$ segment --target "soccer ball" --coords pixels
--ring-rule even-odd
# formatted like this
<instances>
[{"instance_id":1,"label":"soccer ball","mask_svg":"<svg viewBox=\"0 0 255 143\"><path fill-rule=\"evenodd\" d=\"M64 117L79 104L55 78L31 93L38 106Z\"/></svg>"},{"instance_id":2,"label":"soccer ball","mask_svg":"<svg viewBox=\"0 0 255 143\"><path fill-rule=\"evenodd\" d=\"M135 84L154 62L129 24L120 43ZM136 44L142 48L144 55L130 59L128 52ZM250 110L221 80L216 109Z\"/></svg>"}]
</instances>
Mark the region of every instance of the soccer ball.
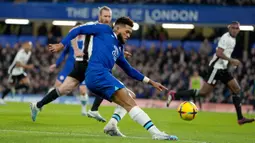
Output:
<instances>
[{"instance_id":1,"label":"soccer ball","mask_svg":"<svg viewBox=\"0 0 255 143\"><path fill-rule=\"evenodd\" d=\"M180 116L183 120L190 121L194 119L198 111L198 109L194 103L189 101L184 101L186 102L182 102L179 106L177 110Z\"/></svg>"}]
</instances>

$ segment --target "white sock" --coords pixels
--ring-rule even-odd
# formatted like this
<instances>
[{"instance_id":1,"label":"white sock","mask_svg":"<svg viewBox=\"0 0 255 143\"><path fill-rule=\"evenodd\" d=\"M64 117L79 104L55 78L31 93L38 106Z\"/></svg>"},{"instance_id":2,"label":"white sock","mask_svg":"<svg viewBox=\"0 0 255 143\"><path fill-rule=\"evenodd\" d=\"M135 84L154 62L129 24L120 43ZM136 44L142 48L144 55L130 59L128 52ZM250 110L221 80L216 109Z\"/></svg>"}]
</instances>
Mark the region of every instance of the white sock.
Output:
<instances>
[{"instance_id":1,"label":"white sock","mask_svg":"<svg viewBox=\"0 0 255 143\"><path fill-rule=\"evenodd\" d=\"M87 108L86 109L88 100L88 95L86 92L85 96L81 95L80 94L80 99L83 113L84 112L86 112Z\"/></svg>"},{"instance_id":2,"label":"white sock","mask_svg":"<svg viewBox=\"0 0 255 143\"><path fill-rule=\"evenodd\" d=\"M161 132L157 129L157 128L152 122L150 118L142 109L137 106L136 106L132 108L129 112L130 117L135 121L141 125L147 130L149 131L151 135L157 134Z\"/></svg>"},{"instance_id":3,"label":"white sock","mask_svg":"<svg viewBox=\"0 0 255 143\"><path fill-rule=\"evenodd\" d=\"M109 122L111 122L113 124L117 125L118 122L126 115L127 111L122 107L118 105L117 105L115 109L114 114L113 113L112 117Z\"/></svg>"}]
</instances>

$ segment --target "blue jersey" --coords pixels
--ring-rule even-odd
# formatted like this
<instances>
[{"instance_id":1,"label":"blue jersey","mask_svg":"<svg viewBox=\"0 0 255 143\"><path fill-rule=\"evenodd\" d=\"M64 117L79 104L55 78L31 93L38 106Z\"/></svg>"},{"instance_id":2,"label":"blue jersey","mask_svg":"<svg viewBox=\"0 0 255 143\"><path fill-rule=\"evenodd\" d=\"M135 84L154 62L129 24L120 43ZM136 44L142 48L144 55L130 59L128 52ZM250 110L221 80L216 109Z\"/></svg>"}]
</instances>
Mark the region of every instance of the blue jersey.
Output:
<instances>
[{"instance_id":1,"label":"blue jersey","mask_svg":"<svg viewBox=\"0 0 255 143\"><path fill-rule=\"evenodd\" d=\"M72 66L75 62L75 57L73 48L71 44L71 42L69 42L60 55L56 62L56 67L60 67L59 66L64 60L66 55L68 54L68 57L66 61L66 64L70 64L71 65L72 63ZM77 40L77 44L79 49L82 49L83 48L84 40L84 39L82 40Z\"/></svg>"},{"instance_id":2,"label":"blue jersey","mask_svg":"<svg viewBox=\"0 0 255 143\"><path fill-rule=\"evenodd\" d=\"M59 73L57 79L61 82L63 83L66 77L70 74L74 67L75 61L75 57L73 48L71 44L71 42L69 42L60 55L56 62L56 67L59 67L60 65L64 60L67 54L68 56L66 60L65 64L61 71ZM81 50L84 45L84 39L79 39L77 42L79 50L80 48ZM81 85L85 85L85 81L81 83Z\"/></svg>"},{"instance_id":3,"label":"blue jersey","mask_svg":"<svg viewBox=\"0 0 255 143\"><path fill-rule=\"evenodd\" d=\"M87 68L87 72L92 71L104 71L111 72L112 69L115 63L121 67L127 75L137 80L142 81L144 77L141 73L134 69L127 61L124 56L124 48L115 35L111 27L107 25L103 24L85 24L72 29L69 33L61 42L64 46L68 45L69 41L76 37L76 36L81 34L84 35L93 35L93 42L92 46L88 49L89 63Z\"/></svg>"},{"instance_id":4,"label":"blue jersey","mask_svg":"<svg viewBox=\"0 0 255 143\"><path fill-rule=\"evenodd\" d=\"M73 65L75 61L75 57L73 48L70 42L69 42L62 52L61 53L59 57L56 62L56 67L59 67L60 65L64 60L67 54L68 54L68 58L66 60L66 65Z\"/></svg>"}]
</instances>

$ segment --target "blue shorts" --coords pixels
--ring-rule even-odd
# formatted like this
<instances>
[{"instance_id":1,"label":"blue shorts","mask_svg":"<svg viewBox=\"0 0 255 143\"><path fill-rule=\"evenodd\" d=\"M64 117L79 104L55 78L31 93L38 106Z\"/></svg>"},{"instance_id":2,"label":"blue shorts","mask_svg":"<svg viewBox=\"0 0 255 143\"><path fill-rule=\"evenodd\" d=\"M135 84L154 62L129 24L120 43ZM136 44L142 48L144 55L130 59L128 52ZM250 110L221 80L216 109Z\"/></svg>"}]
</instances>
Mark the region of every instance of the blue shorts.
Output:
<instances>
[{"instance_id":1,"label":"blue shorts","mask_svg":"<svg viewBox=\"0 0 255 143\"><path fill-rule=\"evenodd\" d=\"M86 74L85 79L87 84L87 88L92 92L105 99L111 102L112 102L112 97L115 92L120 89L125 88L124 84L117 79L108 71L87 71Z\"/></svg>"},{"instance_id":2,"label":"blue shorts","mask_svg":"<svg viewBox=\"0 0 255 143\"><path fill-rule=\"evenodd\" d=\"M62 84L68 75L69 75L70 71L69 71L64 68L64 69L61 70L58 75L57 80L61 82Z\"/></svg>"},{"instance_id":3,"label":"blue shorts","mask_svg":"<svg viewBox=\"0 0 255 143\"><path fill-rule=\"evenodd\" d=\"M71 73L74 68L74 64L65 64L64 68L59 72L57 79L59 81L62 83L63 83L67 76ZM86 85L85 80L84 81L79 84L81 85Z\"/></svg>"}]
</instances>

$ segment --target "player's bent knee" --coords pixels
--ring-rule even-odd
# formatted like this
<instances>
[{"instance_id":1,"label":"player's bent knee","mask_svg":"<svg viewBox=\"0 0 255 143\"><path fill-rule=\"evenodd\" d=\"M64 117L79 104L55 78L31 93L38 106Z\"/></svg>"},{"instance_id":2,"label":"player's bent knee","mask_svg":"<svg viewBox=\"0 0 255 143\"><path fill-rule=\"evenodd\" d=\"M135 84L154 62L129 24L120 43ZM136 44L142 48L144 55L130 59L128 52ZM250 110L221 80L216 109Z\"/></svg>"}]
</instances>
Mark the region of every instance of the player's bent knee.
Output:
<instances>
[{"instance_id":1,"label":"player's bent knee","mask_svg":"<svg viewBox=\"0 0 255 143\"><path fill-rule=\"evenodd\" d=\"M66 84L61 84L58 88L59 93L61 96L64 95L68 94L72 92L72 87L71 87Z\"/></svg>"},{"instance_id":2,"label":"player's bent knee","mask_svg":"<svg viewBox=\"0 0 255 143\"><path fill-rule=\"evenodd\" d=\"M129 93L130 96L135 99L136 97L136 95L135 94Z\"/></svg>"},{"instance_id":3,"label":"player's bent knee","mask_svg":"<svg viewBox=\"0 0 255 143\"><path fill-rule=\"evenodd\" d=\"M125 88L121 89L115 92L113 96L113 102L114 102L119 105L121 106L129 112L134 106L138 106L137 105L133 98L132 97L127 95L129 93L124 89Z\"/></svg>"},{"instance_id":4,"label":"player's bent knee","mask_svg":"<svg viewBox=\"0 0 255 143\"><path fill-rule=\"evenodd\" d=\"M240 94L241 90L242 89L238 86L236 86L233 90L235 94Z\"/></svg>"},{"instance_id":5,"label":"player's bent knee","mask_svg":"<svg viewBox=\"0 0 255 143\"><path fill-rule=\"evenodd\" d=\"M59 96L61 96L65 95L65 92L63 88L60 87L62 86L56 87L57 91L58 89Z\"/></svg>"},{"instance_id":6,"label":"player's bent knee","mask_svg":"<svg viewBox=\"0 0 255 143\"><path fill-rule=\"evenodd\" d=\"M234 94L238 95L239 93L240 95L241 89L240 88L236 88L233 90Z\"/></svg>"},{"instance_id":7,"label":"player's bent knee","mask_svg":"<svg viewBox=\"0 0 255 143\"><path fill-rule=\"evenodd\" d=\"M205 90L200 90L199 93L200 96L206 96L211 92L209 92Z\"/></svg>"},{"instance_id":8,"label":"player's bent knee","mask_svg":"<svg viewBox=\"0 0 255 143\"><path fill-rule=\"evenodd\" d=\"M77 80L73 78L68 76L63 83L64 84L61 84L58 88L60 95L65 95L70 93L78 86L79 82L78 80L77 82Z\"/></svg>"},{"instance_id":9,"label":"player's bent knee","mask_svg":"<svg viewBox=\"0 0 255 143\"><path fill-rule=\"evenodd\" d=\"M24 85L29 86L31 85L30 81L26 81L28 82L24 82Z\"/></svg>"},{"instance_id":10,"label":"player's bent knee","mask_svg":"<svg viewBox=\"0 0 255 143\"><path fill-rule=\"evenodd\" d=\"M31 85L31 83L24 84L28 87L32 86Z\"/></svg>"},{"instance_id":11,"label":"player's bent knee","mask_svg":"<svg viewBox=\"0 0 255 143\"><path fill-rule=\"evenodd\" d=\"M58 80L56 80L54 87L61 87L59 86L63 83Z\"/></svg>"},{"instance_id":12,"label":"player's bent knee","mask_svg":"<svg viewBox=\"0 0 255 143\"><path fill-rule=\"evenodd\" d=\"M129 96L133 97L131 98L136 98L136 96L134 92L127 88L126 88L128 92Z\"/></svg>"},{"instance_id":13,"label":"player's bent knee","mask_svg":"<svg viewBox=\"0 0 255 143\"><path fill-rule=\"evenodd\" d=\"M24 84L25 85L30 86L30 84L31 84L29 79L26 77L24 78L20 81L20 84Z\"/></svg>"},{"instance_id":14,"label":"player's bent knee","mask_svg":"<svg viewBox=\"0 0 255 143\"><path fill-rule=\"evenodd\" d=\"M31 83L29 81L28 83L24 83L25 86L30 87L31 85Z\"/></svg>"},{"instance_id":15,"label":"player's bent knee","mask_svg":"<svg viewBox=\"0 0 255 143\"><path fill-rule=\"evenodd\" d=\"M133 107L137 106L136 102L135 104L126 104L123 106L121 106L129 112Z\"/></svg>"},{"instance_id":16,"label":"player's bent knee","mask_svg":"<svg viewBox=\"0 0 255 143\"><path fill-rule=\"evenodd\" d=\"M124 101L123 108L125 109L129 112L133 107L137 106L137 105L133 98L131 97L129 97L126 101L125 103Z\"/></svg>"},{"instance_id":17,"label":"player's bent knee","mask_svg":"<svg viewBox=\"0 0 255 143\"><path fill-rule=\"evenodd\" d=\"M73 91L69 88L61 85L61 86L58 87L59 92L60 96L66 95L72 92Z\"/></svg>"},{"instance_id":18,"label":"player's bent knee","mask_svg":"<svg viewBox=\"0 0 255 143\"><path fill-rule=\"evenodd\" d=\"M202 89L199 90L199 95L202 96L208 96L206 95L210 94L214 87L213 85L206 83L205 83L202 88Z\"/></svg>"}]
</instances>

